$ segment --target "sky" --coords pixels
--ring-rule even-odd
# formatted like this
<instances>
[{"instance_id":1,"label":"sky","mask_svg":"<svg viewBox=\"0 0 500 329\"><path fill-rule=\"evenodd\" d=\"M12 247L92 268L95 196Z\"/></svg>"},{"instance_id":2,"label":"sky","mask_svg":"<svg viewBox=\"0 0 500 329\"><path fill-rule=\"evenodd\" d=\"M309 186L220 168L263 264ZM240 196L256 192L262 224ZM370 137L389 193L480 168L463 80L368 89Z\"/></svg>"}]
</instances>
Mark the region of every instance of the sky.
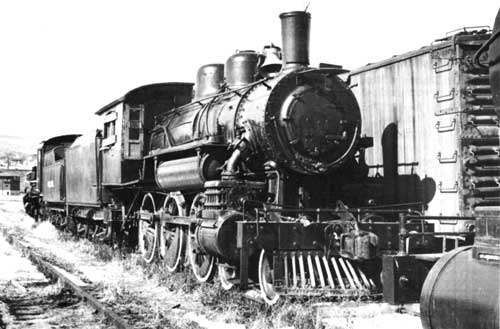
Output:
<instances>
[{"instance_id":1,"label":"sky","mask_svg":"<svg viewBox=\"0 0 500 329\"><path fill-rule=\"evenodd\" d=\"M264 45L273 43L281 46L279 14L286 11L308 9L312 16L311 29L311 65L321 62L339 64L350 70L428 45L448 32L465 26L492 25L500 4L498 0L422 0L418 1L388 0L245 0L181 0L177 1L129 0L18 0L14 1L0 0L0 134L45 139L59 134L88 132L100 127L94 112L138 86L151 83L173 81L194 82L197 69L203 64L222 63L237 50L261 50Z\"/></svg>"}]
</instances>

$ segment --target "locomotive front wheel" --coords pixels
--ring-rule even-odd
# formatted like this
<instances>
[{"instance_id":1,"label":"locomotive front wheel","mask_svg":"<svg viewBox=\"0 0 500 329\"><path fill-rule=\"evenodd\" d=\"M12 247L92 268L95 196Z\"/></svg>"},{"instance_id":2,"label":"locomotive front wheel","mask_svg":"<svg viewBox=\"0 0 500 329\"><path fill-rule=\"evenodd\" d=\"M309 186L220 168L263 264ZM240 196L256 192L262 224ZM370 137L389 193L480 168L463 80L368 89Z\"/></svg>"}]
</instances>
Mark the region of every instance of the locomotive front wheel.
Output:
<instances>
[{"instance_id":1,"label":"locomotive front wheel","mask_svg":"<svg viewBox=\"0 0 500 329\"><path fill-rule=\"evenodd\" d=\"M228 290L232 289L234 285L234 284L230 281L236 277L236 272L234 268L229 267L225 265L218 265L218 274L221 285L223 289Z\"/></svg>"},{"instance_id":2,"label":"locomotive front wheel","mask_svg":"<svg viewBox=\"0 0 500 329\"><path fill-rule=\"evenodd\" d=\"M161 258L166 267L167 271L174 272L178 269L182 259L183 259L185 246L185 233L180 226L173 227L168 225L169 224L163 221L160 225L159 235L160 233L160 240L159 249ZM169 196L165 200L163 208L165 212L172 216L185 216L185 211L181 203L180 196L175 197Z\"/></svg>"},{"instance_id":3,"label":"locomotive front wheel","mask_svg":"<svg viewBox=\"0 0 500 329\"><path fill-rule=\"evenodd\" d=\"M156 226L153 222L153 215L156 210L154 199L152 195L149 193L144 196L140 209L140 213L138 235L138 243L140 252L142 257L146 263L151 263L155 256L157 240L157 230Z\"/></svg>"},{"instance_id":4,"label":"locomotive front wheel","mask_svg":"<svg viewBox=\"0 0 500 329\"><path fill-rule=\"evenodd\" d=\"M273 274L272 259L271 255L262 248L259 259L258 274L259 284L262 298L264 299L267 304L272 305L276 303L279 298L279 294L275 291L273 283Z\"/></svg>"},{"instance_id":5,"label":"locomotive front wheel","mask_svg":"<svg viewBox=\"0 0 500 329\"><path fill-rule=\"evenodd\" d=\"M209 281L213 277L215 270L215 257L204 253L200 250L197 244L196 239L196 234L190 230L188 230L189 234L188 235L187 252L192 270L196 278L200 282L204 282ZM190 216L196 217L202 209L206 199L204 193L199 193L194 197L190 210Z\"/></svg>"},{"instance_id":6,"label":"locomotive front wheel","mask_svg":"<svg viewBox=\"0 0 500 329\"><path fill-rule=\"evenodd\" d=\"M199 282L206 282L212 279L215 271L215 257L209 255L202 252L196 248L195 234L190 232L189 235L187 248L191 266L194 275Z\"/></svg>"}]
</instances>

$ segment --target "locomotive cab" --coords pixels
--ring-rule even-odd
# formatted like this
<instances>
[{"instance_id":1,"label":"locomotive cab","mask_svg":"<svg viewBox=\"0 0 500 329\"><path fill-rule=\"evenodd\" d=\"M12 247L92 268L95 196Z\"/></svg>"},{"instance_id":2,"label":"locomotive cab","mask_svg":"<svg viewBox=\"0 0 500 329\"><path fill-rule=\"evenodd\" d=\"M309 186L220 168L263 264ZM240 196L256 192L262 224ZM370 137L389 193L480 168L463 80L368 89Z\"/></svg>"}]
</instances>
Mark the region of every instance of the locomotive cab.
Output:
<instances>
[{"instance_id":1,"label":"locomotive cab","mask_svg":"<svg viewBox=\"0 0 500 329\"><path fill-rule=\"evenodd\" d=\"M100 140L101 163L102 181L102 186L121 186L141 181L145 178L142 172L142 161L146 147L149 143L152 129L158 116L177 106L183 105L191 100L192 88L192 83L160 83L139 87L129 92L124 96L110 103L95 113L101 117L102 129Z\"/></svg>"}]
</instances>

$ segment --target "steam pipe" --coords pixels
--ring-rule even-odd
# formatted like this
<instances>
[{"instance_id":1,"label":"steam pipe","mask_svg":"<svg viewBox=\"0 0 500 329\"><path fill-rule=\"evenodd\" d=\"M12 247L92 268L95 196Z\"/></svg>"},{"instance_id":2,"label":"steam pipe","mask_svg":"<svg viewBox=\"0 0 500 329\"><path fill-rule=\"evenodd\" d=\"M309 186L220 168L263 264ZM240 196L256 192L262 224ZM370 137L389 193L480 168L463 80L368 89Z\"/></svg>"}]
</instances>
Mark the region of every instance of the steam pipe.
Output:
<instances>
[{"instance_id":1,"label":"steam pipe","mask_svg":"<svg viewBox=\"0 0 500 329\"><path fill-rule=\"evenodd\" d=\"M234 175L236 172L236 168L242 153L242 151L239 147L235 149L235 150L230 157L227 162L227 167L225 172L223 173L226 175ZM241 145L245 143L246 142L242 141ZM244 148L244 146L240 148Z\"/></svg>"},{"instance_id":2,"label":"steam pipe","mask_svg":"<svg viewBox=\"0 0 500 329\"><path fill-rule=\"evenodd\" d=\"M226 167L222 174L223 178L231 179L235 176L237 171L237 167L242 156L248 148L249 137L250 138L248 131L244 133L244 134L236 146L235 149L229 158L226 163Z\"/></svg>"}]
</instances>

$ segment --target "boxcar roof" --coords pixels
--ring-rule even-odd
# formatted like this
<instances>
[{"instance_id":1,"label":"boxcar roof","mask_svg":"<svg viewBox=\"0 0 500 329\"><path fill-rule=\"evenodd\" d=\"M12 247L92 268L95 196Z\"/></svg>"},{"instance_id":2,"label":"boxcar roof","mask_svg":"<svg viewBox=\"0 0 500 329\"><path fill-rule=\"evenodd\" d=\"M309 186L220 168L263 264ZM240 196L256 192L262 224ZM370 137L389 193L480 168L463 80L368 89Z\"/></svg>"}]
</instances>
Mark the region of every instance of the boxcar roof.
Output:
<instances>
[{"instance_id":1,"label":"boxcar roof","mask_svg":"<svg viewBox=\"0 0 500 329\"><path fill-rule=\"evenodd\" d=\"M406 60L423 54L428 53L459 44L473 44L484 41L490 36L486 33L466 33L464 34L458 34L434 41L431 45L422 47L422 48L399 55L395 55L388 59L374 63L370 63L354 70L350 71L348 75L351 76L382 67Z\"/></svg>"}]
</instances>

